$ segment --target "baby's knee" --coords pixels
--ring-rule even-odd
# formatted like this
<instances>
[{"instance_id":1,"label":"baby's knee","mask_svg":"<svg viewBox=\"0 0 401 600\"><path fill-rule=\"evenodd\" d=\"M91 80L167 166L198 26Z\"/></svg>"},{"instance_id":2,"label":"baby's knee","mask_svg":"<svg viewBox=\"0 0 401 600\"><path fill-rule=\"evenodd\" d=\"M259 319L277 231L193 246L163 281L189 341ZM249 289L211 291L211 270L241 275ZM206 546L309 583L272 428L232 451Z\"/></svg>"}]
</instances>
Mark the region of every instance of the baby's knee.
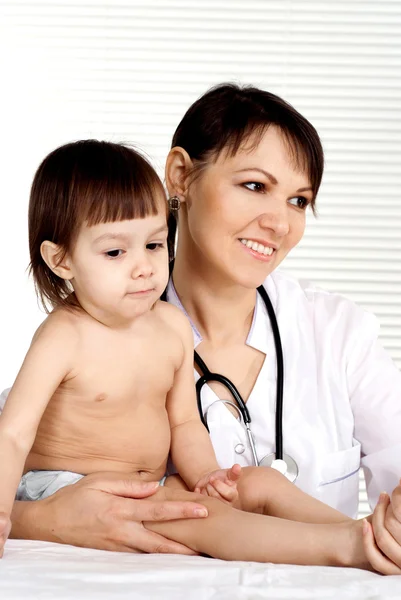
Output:
<instances>
[{"instance_id":1,"label":"baby's knee","mask_svg":"<svg viewBox=\"0 0 401 600\"><path fill-rule=\"evenodd\" d=\"M251 512L265 512L270 499L276 493L284 478L282 474L270 467L246 467L242 469L242 473L237 485L240 500L241 508Z\"/></svg>"},{"instance_id":2,"label":"baby's knee","mask_svg":"<svg viewBox=\"0 0 401 600\"><path fill-rule=\"evenodd\" d=\"M248 487L260 485L271 485L280 484L284 478L284 476L276 470L270 467L259 466L257 467L243 467L242 469L241 476L239 480L239 484L245 486L243 487Z\"/></svg>"}]
</instances>

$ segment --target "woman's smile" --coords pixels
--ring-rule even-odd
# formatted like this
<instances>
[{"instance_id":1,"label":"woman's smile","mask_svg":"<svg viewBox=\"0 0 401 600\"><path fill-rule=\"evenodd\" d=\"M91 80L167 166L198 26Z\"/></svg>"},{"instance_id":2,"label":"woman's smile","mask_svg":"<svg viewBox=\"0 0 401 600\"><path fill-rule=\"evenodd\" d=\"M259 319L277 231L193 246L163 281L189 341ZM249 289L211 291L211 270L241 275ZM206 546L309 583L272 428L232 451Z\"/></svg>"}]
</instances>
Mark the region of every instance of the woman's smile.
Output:
<instances>
[{"instance_id":1,"label":"woman's smile","mask_svg":"<svg viewBox=\"0 0 401 600\"><path fill-rule=\"evenodd\" d=\"M242 238L238 241L240 241L247 251L253 256L259 259L265 260L269 260L272 256L275 250L275 247L269 243L264 241Z\"/></svg>"}]
</instances>

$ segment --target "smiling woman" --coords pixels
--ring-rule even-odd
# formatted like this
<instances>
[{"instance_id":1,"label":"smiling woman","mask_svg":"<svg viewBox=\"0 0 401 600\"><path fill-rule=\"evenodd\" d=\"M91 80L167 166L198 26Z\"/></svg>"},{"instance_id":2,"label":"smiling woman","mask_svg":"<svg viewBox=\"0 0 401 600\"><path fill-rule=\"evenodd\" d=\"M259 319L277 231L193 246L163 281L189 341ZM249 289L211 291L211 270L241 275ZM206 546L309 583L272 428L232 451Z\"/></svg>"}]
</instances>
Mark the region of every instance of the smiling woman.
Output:
<instances>
[{"instance_id":1,"label":"smiling woman","mask_svg":"<svg viewBox=\"0 0 401 600\"><path fill-rule=\"evenodd\" d=\"M317 132L307 120L281 98L260 89L223 84L207 92L190 107L175 131L166 167L168 192L181 200L176 255L173 274L168 287L167 298L190 317L196 350L212 372L221 374L232 380L245 400L251 416L256 452L259 459L275 451L275 396L277 369L272 332L267 314L256 288L263 284L274 307L281 335L284 358L284 406L283 421L284 451L294 458L299 468L297 483L301 489L352 516L358 512L358 468L364 466L371 505L375 504L383 488L390 494L396 487L401 473L399 464L401 415L400 406L401 375L378 342L378 326L376 318L339 295L325 292L306 282L299 282L276 269L302 238L305 226L305 210L309 207L313 210L323 171L323 151ZM207 413L209 430L219 463L224 467L238 461L243 466L253 464L253 456L245 431L234 409L220 400L232 400L217 382L203 388L202 411ZM389 514L385 526L400 543L401 513ZM170 217L170 245L175 241L175 221ZM380 409L381 427L377 429L378 405Z\"/></svg>"},{"instance_id":2,"label":"smiling woman","mask_svg":"<svg viewBox=\"0 0 401 600\"><path fill-rule=\"evenodd\" d=\"M175 192L182 195L182 213L180 225L180 236L200 274L204 263L208 278L213 277L213 270L221 283L236 280L246 286L254 289L261 284L269 273L280 264L287 254L301 240L305 226L305 208L315 200L307 173L299 170L289 159L288 144L278 128L273 126L265 130L258 142L252 137L233 156L225 150L186 187L186 180L181 177L189 157L181 148L175 148L171 151L169 160L170 172L170 181L179 181L175 185ZM269 264L268 270L260 263ZM258 260L249 260L248 255Z\"/></svg>"}]
</instances>

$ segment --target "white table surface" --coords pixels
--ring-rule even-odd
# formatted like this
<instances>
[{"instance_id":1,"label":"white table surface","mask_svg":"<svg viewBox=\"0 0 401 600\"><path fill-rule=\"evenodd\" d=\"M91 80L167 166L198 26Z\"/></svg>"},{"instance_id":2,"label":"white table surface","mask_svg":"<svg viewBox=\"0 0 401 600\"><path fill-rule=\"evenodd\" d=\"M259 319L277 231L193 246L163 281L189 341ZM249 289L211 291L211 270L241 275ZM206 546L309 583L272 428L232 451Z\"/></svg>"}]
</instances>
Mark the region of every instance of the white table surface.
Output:
<instances>
[{"instance_id":1,"label":"white table surface","mask_svg":"<svg viewBox=\"0 0 401 600\"><path fill-rule=\"evenodd\" d=\"M36 541L9 540L6 545L4 558L0 562L0 600L51 599L63 600L68 599L102 600L109 599L215 600L254 599L264 598L275 599L323 599L327 598L372 600L391 599L401 600L401 577L385 577L360 570L329 567L308 567L239 562L228 562L200 557L185 557L174 555L141 555L93 550Z\"/></svg>"}]
</instances>

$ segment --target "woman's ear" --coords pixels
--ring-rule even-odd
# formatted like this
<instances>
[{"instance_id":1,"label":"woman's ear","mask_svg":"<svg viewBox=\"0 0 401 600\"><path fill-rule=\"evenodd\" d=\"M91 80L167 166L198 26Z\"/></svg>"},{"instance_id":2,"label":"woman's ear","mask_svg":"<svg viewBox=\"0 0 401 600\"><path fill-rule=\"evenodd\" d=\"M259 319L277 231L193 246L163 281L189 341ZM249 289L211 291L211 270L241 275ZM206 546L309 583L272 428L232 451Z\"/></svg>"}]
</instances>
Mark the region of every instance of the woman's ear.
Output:
<instances>
[{"instance_id":1,"label":"woman's ear","mask_svg":"<svg viewBox=\"0 0 401 600\"><path fill-rule=\"evenodd\" d=\"M180 199L185 201L185 198L182 198L186 193L188 185L188 177L193 167L192 161L187 152L181 147L178 146L171 149L167 157L165 171L165 180L169 195L172 196L178 195Z\"/></svg>"},{"instance_id":2,"label":"woman's ear","mask_svg":"<svg viewBox=\"0 0 401 600\"><path fill-rule=\"evenodd\" d=\"M44 261L51 270L59 277L65 280L70 280L74 277L71 268L71 262L67 253L58 245L52 242L45 240L47 241L42 242L40 249L41 255Z\"/></svg>"}]
</instances>

